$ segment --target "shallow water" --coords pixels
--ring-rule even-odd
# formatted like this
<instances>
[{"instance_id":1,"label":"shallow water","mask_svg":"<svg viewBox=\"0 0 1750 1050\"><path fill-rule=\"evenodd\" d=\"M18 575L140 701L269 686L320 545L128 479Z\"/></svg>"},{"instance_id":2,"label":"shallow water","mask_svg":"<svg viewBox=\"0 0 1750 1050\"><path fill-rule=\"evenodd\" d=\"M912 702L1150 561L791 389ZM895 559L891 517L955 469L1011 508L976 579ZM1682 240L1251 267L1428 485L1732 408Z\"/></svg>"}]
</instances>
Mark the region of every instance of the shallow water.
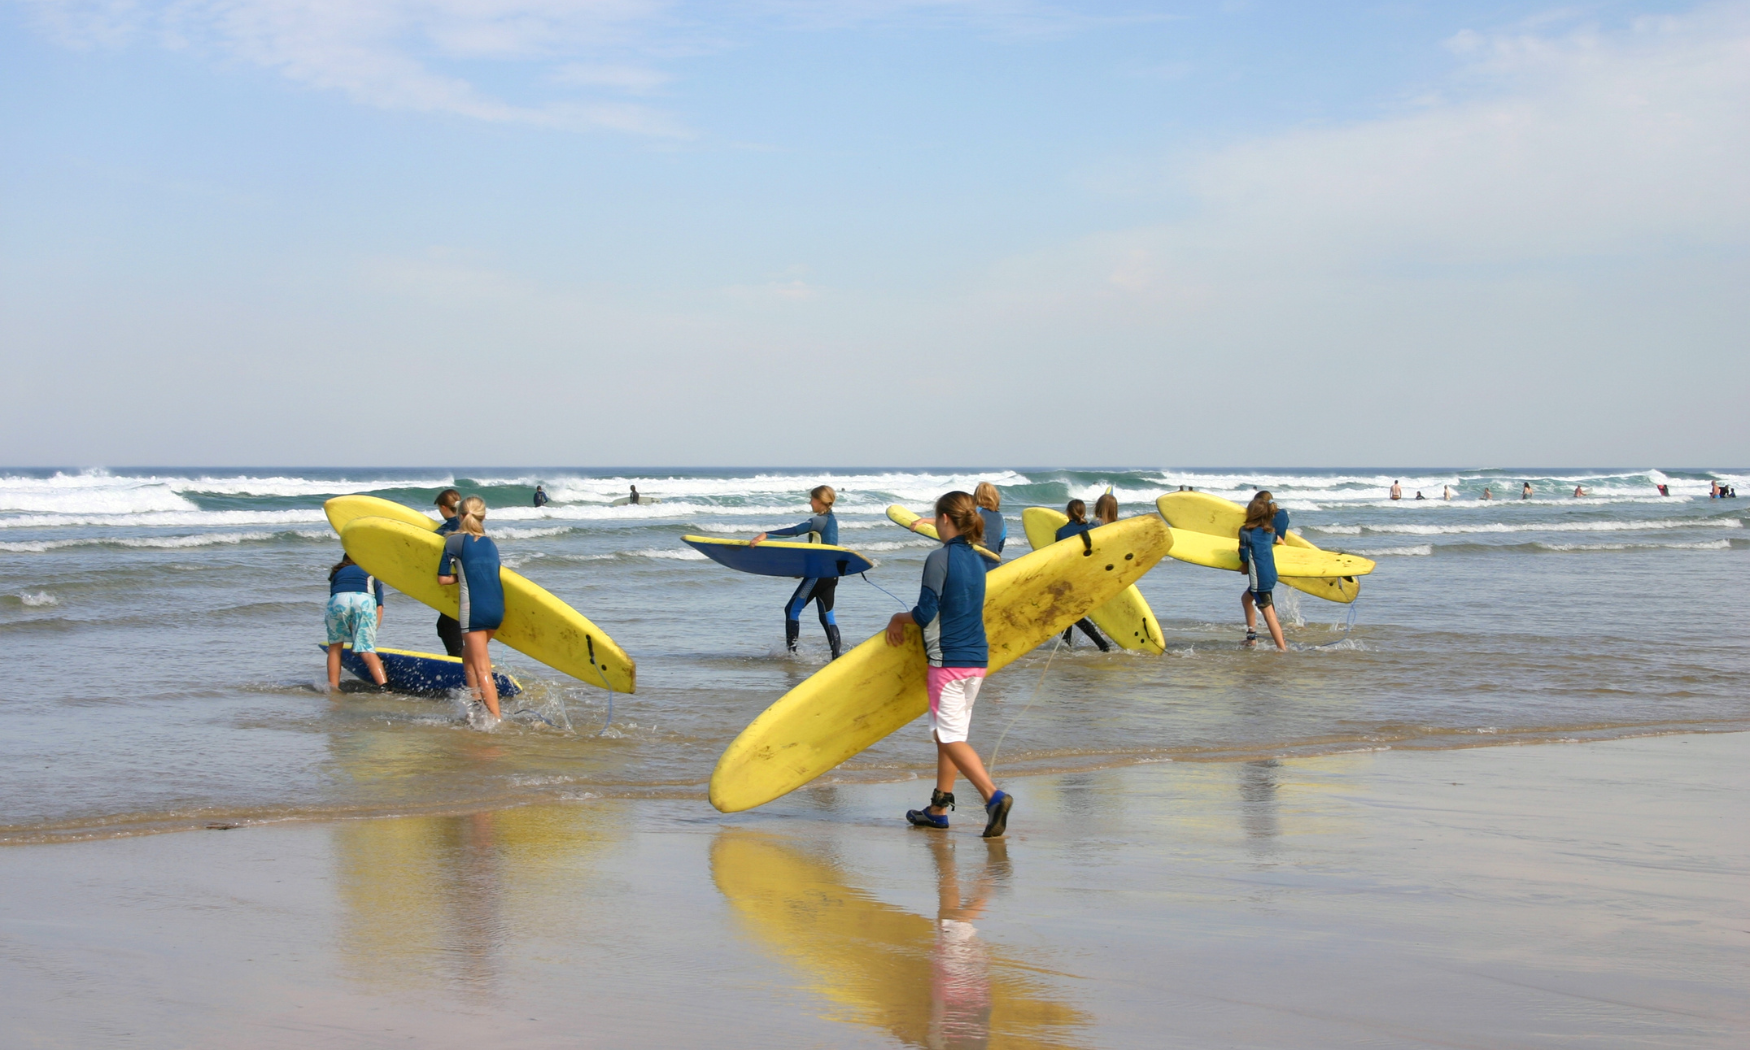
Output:
<instances>
[{"instance_id":1,"label":"shallow water","mask_svg":"<svg viewBox=\"0 0 1750 1050\"><path fill-rule=\"evenodd\" d=\"M943 491L989 477L1003 491L1013 557L1026 551L1019 510L1115 489L1127 514L1151 512L1153 497L1184 484L1244 500L1253 484L1270 486L1310 540L1378 558L1346 634L1346 608L1279 590L1295 654L1240 650L1239 577L1166 561L1141 583L1170 641L1165 658L1046 647L991 680L980 705L973 741L1002 769L1078 769L1155 759L1223 759L1750 727L1750 634L1735 606L1750 579L1750 504L1706 498L1710 477L1740 483L1742 472L1110 471L665 472L337 470L14 472L0 478L0 631L14 656L14 686L0 702L0 838L12 842L186 827L213 820L446 811L525 800L658 795L698 800L720 749L757 713L820 666L828 654L813 615L805 616L801 657L782 654L781 608L793 584L726 571L679 543L688 531L737 536L802 519L807 487L824 480L839 487L843 542L880 562L868 578L910 602L928 544L891 525L880 512L891 501L921 508ZM448 483L486 496L505 561L591 616L638 660L639 693L615 698L609 728L607 695L497 646L498 660L528 687L512 718L491 733L469 728L461 702L320 691L325 573L340 551L319 510L330 494L368 492L423 507ZM914 778L932 759L921 725L901 732L836 772L839 780ZM854 577L839 586L838 614L849 644L875 633L899 604ZM380 644L438 649L429 609L392 596ZM1461 499L1389 502L1382 495L1395 476L1409 495L1453 484ZM1533 480L1538 498L1477 501L1483 485L1515 497L1522 477ZM661 505L608 507L630 482ZM536 480L558 501L539 511L527 505ZM1668 477L1674 496L1660 499L1652 485ZM1568 497L1581 483L1595 498Z\"/></svg>"}]
</instances>

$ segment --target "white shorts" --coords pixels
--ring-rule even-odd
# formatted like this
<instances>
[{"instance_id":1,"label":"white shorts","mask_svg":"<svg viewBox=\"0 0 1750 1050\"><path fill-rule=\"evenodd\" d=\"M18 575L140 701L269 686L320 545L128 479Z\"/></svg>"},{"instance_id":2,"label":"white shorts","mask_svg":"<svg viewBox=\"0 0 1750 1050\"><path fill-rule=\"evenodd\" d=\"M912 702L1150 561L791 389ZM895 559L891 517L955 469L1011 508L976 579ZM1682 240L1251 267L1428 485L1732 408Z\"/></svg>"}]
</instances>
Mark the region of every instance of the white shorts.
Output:
<instances>
[{"instance_id":1,"label":"white shorts","mask_svg":"<svg viewBox=\"0 0 1750 1050\"><path fill-rule=\"evenodd\" d=\"M969 735L971 712L986 675L986 668L945 668L929 667L928 672L928 686L931 729L935 740L941 743L965 742Z\"/></svg>"}]
</instances>

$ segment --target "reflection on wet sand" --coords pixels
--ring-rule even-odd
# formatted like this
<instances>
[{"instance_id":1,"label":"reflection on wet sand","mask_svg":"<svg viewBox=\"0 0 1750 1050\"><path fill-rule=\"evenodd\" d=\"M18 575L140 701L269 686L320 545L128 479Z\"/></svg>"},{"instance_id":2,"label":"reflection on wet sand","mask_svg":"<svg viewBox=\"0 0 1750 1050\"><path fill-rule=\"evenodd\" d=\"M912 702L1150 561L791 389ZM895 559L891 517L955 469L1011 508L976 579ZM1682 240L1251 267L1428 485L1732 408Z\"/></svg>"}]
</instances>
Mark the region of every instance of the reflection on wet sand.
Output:
<instances>
[{"instance_id":1,"label":"reflection on wet sand","mask_svg":"<svg viewBox=\"0 0 1750 1050\"><path fill-rule=\"evenodd\" d=\"M566 923L586 924L575 902L580 869L607 842L594 807L554 805L526 807L458 815L389 818L343 822L333 827L340 897L345 905L340 947L350 969L363 981L397 986L439 984L482 996L492 993L514 944L537 935L549 936Z\"/></svg>"},{"instance_id":2,"label":"reflection on wet sand","mask_svg":"<svg viewBox=\"0 0 1750 1050\"><path fill-rule=\"evenodd\" d=\"M938 914L934 920L884 903L847 883L838 865L779 838L755 832L726 829L711 844L712 878L755 940L804 971L813 989L844 1009L833 1017L883 1029L908 1046L936 1048L1028 1047L1073 1048L1092 1017L1064 1002L1046 970L1020 962L983 942L972 922L982 915L995 888L1010 876L1004 840L976 840L984 861L968 886L962 886L949 836L929 835L938 888Z\"/></svg>"}]
</instances>

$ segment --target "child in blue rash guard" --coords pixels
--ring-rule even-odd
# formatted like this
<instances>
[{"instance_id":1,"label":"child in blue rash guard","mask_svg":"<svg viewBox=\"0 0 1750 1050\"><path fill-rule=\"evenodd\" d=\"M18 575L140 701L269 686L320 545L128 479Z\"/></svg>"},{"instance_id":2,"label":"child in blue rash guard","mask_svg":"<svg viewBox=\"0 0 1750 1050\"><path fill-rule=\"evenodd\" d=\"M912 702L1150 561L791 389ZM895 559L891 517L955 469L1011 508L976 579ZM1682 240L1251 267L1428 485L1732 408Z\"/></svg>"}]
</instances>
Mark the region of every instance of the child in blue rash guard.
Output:
<instances>
[{"instance_id":1,"label":"child in blue rash guard","mask_svg":"<svg viewBox=\"0 0 1750 1050\"><path fill-rule=\"evenodd\" d=\"M974 488L974 499L983 522L983 541L980 545L998 556L997 560L986 559L986 571L994 570L998 565L1006 540L1006 524L1000 512L1000 495L994 485L988 482L981 482Z\"/></svg>"},{"instance_id":2,"label":"child in blue rash guard","mask_svg":"<svg viewBox=\"0 0 1750 1050\"><path fill-rule=\"evenodd\" d=\"M1274 523L1280 513L1285 521L1285 512L1279 512L1266 490L1256 494L1247 507L1245 521L1239 532L1239 557L1248 577L1248 587L1241 597L1247 625L1246 646L1255 645L1257 610L1261 609L1278 651L1287 651L1285 639L1273 606L1273 590L1277 582L1273 548L1281 540Z\"/></svg>"},{"instance_id":3,"label":"child in blue rash guard","mask_svg":"<svg viewBox=\"0 0 1750 1050\"><path fill-rule=\"evenodd\" d=\"M885 632L888 645L904 645L906 624L921 626L928 664L927 679L931 728L937 748L937 782L927 809L907 811L906 818L913 826L948 829L947 811L954 807L953 789L957 773L964 774L984 798L987 817L984 838L1002 837L1014 799L994 786L977 753L967 741L972 709L988 667L988 646L984 627L985 559L971 548L982 539L983 520L971 495L955 490L937 500L935 525L944 546L926 557L918 605L912 611L894 614Z\"/></svg>"},{"instance_id":4,"label":"child in blue rash guard","mask_svg":"<svg viewBox=\"0 0 1750 1050\"><path fill-rule=\"evenodd\" d=\"M453 488L446 488L437 495L434 502L444 520L435 531L439 535L449 535L458 529L457 508L461 499L459 491ZM452 657L463 657L463 638L459 621L441 612L436 623L437 632L447 654Z\"/></svg>"},{"instance_id":5,"label":"child in blue rash guard","mask_svg":"<svg viewBox=\"0 0 1750 1050\"><path fill-rule=\"evenodd\" d=\"M479 496L469 496L461 502L457 531L448 536L436 572L440 585L460 584L458 619L463 633L463 659L467 684L495 720L500 714L496 685L492 673L489 643L503 620L505 608L498 548L484 533L485 503Z\"/></svg>"},{"instance_id":6,"label":"child in blue rash guard","mask_svg":"<svg viewBox=\"0 0 1750 1050\"><path fill-rule=\"evenodd\" d=\"M327 671L330 691L339 689L342 649L348 642L361 658L378 686L386 685L386 676L375 646L375 635L381 619L384 602L384 585L367 573L346 554L341 561L332 567L329 574L330 592L325 615L328 648Z\"/></svg>"},{"instance_id":7,"label":"child in blue rash guard","mask_svg":"<svg viewBox=\"0 0 1750 1050\"><path fill-rule=\"evenodd\" d=\"M1081 499L1072 499L1066 505L1065 514L1071 520L1056 530L1055 539L1059 541L1090 531L1093 526L1085 520L1086 506ZM1084 617L1065 631L1063 635L1063 642L1073 645L1073 631L1079 629L1096 643L1101 652L1109 652L1110 646L1090 620Z\"/></svg>"},{"instance_id":8,"label":"child in blue rash guard","mask_svg":"<svg viewBox=\"0 0 1750 1050\"><path fill-rule=\"evenodd\" d=\"M838 577L803 578L785 607L785 641L788 652L795 654L800 631L800 616L811 601L815 603L821 624L828 638L833 660L841 656L842 640L833 610ZM839 542L838 524L832 508L836 500L836 491L826 484L811 489L809 502L814 516L794 526L760 534L749 543L754 547L769 537L808 536L810 542L836 546Z\"/></svg>"}]
</instances>

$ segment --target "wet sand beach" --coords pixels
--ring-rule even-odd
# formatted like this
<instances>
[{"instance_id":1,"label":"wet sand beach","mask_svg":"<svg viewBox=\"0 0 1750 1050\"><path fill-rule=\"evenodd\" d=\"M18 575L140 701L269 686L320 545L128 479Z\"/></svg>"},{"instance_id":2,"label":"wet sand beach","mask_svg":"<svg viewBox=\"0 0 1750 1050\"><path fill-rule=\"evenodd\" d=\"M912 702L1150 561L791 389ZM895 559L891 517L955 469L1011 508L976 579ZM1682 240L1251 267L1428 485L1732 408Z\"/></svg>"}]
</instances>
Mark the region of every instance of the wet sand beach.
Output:
<instances>
[{"instance_id":1,"label":"wet sand beach","mask_svg":"<svg viewBox=\"0 0 1750 1050\"><path fill-rule=\"evenodd\" d=\"M722 816L695 800L596 799L447 814L282 824L0 849L8 890L0 902L0 985L8 1047L432 1046L1615 1047L1742 1046L1750 1022L1750 836L1743 821L1750 734L1732 733L1425 752L1380 751L1256 762L1171 762L1010 780L1019 801L1008 839L984 841L969 809L947 835L905 827L898 814L921 801L918 782L817 786L753 813Z\"/></svg>"}]
</instances>

